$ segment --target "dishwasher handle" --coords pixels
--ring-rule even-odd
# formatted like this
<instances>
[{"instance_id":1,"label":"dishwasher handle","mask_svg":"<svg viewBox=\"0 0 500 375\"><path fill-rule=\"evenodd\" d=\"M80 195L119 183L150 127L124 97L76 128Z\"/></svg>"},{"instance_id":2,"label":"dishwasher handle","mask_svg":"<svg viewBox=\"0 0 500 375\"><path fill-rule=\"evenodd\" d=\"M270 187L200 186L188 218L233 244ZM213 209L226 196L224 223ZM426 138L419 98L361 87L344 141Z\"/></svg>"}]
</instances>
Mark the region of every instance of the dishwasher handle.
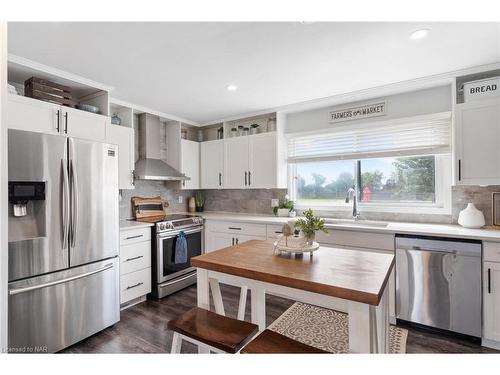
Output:
<instances>
[{"instance_id":1,"label":"dishwasher handle","mask_svg":"<svg viewBox=\"0 0 500 375\"><path fill-rule=\"evenodd\" d=\"M456 255L458 251L454 250L447 250L434 248L430 247L412 246L410 247L404 248L406 247L402 247L403 251L404 250L425 251L444 254Z\"/></svg>"}]
</instances>

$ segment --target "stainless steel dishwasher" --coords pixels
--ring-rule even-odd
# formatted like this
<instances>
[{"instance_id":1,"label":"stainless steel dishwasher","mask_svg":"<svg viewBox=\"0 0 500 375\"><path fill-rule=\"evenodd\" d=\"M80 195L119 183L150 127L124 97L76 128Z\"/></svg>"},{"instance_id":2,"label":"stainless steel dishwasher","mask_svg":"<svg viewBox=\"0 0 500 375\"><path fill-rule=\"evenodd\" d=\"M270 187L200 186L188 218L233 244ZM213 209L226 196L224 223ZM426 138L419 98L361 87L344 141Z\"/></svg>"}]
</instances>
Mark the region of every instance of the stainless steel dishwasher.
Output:
<instances>
[{"instance_id":1,"label":"stainless steel dishwasher","mask_svg":"<svg viewBox=\"0 0 500 375\"><path fill-rule=\"evenodd\" d=\"M459 240L427 237L396 235L396 313L397 319L477 337L481 337L481 242L471 240Z\"/></svg>"}]
</instances>

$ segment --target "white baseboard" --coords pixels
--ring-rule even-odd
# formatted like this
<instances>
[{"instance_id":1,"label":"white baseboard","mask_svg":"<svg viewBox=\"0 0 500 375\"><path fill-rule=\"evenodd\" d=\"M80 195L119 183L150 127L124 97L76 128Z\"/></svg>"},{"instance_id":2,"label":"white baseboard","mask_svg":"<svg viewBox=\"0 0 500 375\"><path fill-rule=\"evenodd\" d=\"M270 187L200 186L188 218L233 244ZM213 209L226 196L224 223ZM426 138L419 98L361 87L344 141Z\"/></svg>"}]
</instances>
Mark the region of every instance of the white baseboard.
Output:
<instances>
[{"instance_id":1,"label":"white baseboard","mask_svg":"<svg viewBox=\"0 0 500 375\"><path fill-rule=\"evenodd\" d=\"M487 339L482 338L482 346L498 350L500 350L500 342Z\"/></svg>"}]
</instances>

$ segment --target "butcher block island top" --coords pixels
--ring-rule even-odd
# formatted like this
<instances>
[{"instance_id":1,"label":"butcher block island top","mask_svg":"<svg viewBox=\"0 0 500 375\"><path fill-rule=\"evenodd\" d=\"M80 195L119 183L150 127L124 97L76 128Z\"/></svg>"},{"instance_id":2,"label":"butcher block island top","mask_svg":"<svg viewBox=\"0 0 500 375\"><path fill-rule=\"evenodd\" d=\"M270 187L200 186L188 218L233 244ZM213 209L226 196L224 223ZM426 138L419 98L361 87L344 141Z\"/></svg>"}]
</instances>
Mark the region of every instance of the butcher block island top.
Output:
<instances>
[{"instance_id":1,"label":"butcher block island top","mask_svg":"<svg viewBox=\"0 0 500 375\"><path fill-rule=\"evenodd\" d=\"M273 241L251 240L238 245L211 252L192 258L191 262L193 266L204 269L256 280L331 296L372 305L378 305L381 299L387 283L395 261L395 255L343 249L322 246L315 252L313 257L305 256L282 255L278 256L273 254Z\"/></svg>"}]
</instances>

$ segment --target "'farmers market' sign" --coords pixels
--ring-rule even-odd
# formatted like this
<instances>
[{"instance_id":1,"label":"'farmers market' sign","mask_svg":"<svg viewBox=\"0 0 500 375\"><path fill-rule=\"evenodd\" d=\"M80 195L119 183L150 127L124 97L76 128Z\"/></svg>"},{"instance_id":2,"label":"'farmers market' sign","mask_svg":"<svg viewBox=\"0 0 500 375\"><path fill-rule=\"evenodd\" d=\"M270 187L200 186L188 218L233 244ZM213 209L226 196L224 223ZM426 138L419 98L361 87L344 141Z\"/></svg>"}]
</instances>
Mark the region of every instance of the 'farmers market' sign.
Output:
<instances>
[{"instance_id":1,"label":"'farmers market' sign","mask_svg":"<svg viewBox=\"0 0 500 375\"><path fill-rule=\"evenodd\" d=\"M333 123L351 120L355 120L368 118L373 117L386 115L386 101L374 103L355 107L342 109L329 112L329 122Z\"/></svg>"}]
</instances>

